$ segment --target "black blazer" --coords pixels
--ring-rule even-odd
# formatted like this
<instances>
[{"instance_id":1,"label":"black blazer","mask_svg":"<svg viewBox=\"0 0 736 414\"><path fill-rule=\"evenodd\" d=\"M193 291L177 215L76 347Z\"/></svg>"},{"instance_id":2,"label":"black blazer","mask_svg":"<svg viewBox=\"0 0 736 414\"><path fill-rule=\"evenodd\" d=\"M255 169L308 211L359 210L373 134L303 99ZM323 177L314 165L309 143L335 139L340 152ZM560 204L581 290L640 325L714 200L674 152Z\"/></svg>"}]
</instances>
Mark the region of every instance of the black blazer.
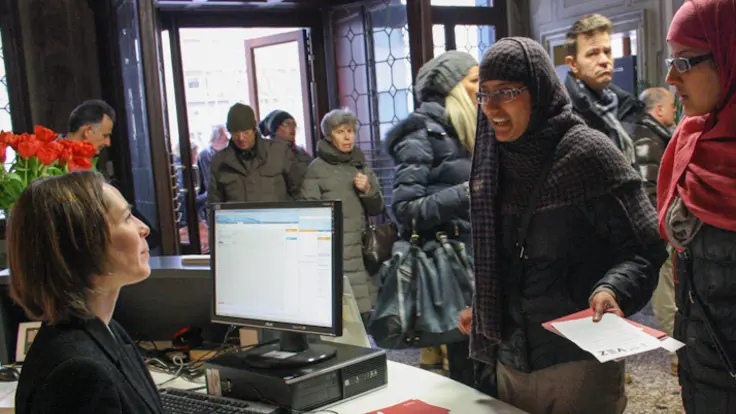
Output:
<instances>
[{"instance_id":1,"label":"black blazer","mask_svg":"<svg viewBox=\"0 0 736 414\"><path fill-rule=\"evenodd\" d=\"M15 413L20 414L70 413L128 413L133 414L164 413L156 387L134 343L121 326L114 321L109 324L110 331L99 318L85 321L78 320L68 323L56 325L43 325L36 336L23 365L15 397Z\"/></svg>"}]
</instances>

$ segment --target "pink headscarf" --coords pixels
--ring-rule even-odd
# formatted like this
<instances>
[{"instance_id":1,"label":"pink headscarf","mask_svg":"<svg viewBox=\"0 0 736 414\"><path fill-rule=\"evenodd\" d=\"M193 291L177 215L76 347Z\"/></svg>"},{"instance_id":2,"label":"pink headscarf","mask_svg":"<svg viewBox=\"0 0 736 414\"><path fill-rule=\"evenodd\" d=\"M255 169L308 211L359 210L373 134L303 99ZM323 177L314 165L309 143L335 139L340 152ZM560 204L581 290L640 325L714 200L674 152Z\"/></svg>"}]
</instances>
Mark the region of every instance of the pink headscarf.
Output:
<instances>
[{"instance_id":1,"label":"pink headscarf","mask_svg":"<svg viewBox=\"0 0 736 414\"><path fill-rule=\"evenodd\" d=\"M702 116L684 117L678 126L662 160L658 181L658 208L660 233L665 237L666 213L674 198L679 195L692 214L707 224L730 231L736 231L736 0L689 0L684 3L674 17L666 39L687 46L711 50L720 80L720 97L715 110L710 114Z\"/></svg>"}]
</instances>

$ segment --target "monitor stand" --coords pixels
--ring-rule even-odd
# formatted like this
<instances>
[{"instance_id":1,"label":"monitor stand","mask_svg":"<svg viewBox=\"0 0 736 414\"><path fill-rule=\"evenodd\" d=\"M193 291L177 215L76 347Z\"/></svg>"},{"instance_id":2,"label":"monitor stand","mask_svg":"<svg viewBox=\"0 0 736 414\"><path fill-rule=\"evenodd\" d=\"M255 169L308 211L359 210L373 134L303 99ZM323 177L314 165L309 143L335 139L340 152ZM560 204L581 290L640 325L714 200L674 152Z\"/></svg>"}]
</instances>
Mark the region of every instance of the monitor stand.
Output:
<instances>
[{"instance_id":1,"label":"monitor stand","mask_svg":"<svg viewBox=\"0 0 736 414\"><path fill-rule=\"evenodd\" d=\"M278 343L260 346L248 351L242 353L245 364L255 368L272 369L301 367L306 365L319 363L335 357L337 353L336 347L324 344L309 344L305 334L290 332L280 332L280 340Z\"/></svg>"}]
</instances>

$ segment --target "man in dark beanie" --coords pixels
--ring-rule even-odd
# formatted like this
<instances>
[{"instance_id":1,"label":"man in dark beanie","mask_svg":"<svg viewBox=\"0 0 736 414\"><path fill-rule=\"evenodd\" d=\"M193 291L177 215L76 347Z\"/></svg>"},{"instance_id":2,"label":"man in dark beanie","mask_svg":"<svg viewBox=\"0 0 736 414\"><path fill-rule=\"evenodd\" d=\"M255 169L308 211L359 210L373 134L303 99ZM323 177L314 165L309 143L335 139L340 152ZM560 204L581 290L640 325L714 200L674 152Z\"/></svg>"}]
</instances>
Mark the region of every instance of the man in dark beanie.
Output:
<instances>
[{"instance_id":1,"label":"man in dark beanie","mask_svg":"<svg viewBox=\"0 0 736 414\"><path fill-rule=\"evenodd\" d=\"M287 143L263 139L257 129L257 123L252 107L238 103L231 107L228 113L226 126L232 137L227 147L213 156L212 161L210 183L208 187L209 202L240 201L249 201L264 202L293 200L298 193L305 171L296 160L295 156Z\"/></svg>"},{"instance_id":2,"label":"man in dark beanie","mask_svg":"<svg viewBox=\"0 0 736 414\"><path fill-rule=\"evenodd\" d=\"M295 144L297 124L293 116L287 112L282 110L274 110L267 115L259 124L259 130L263 136L267 136L271 139L286 142L290 147L294 153L298 163L300 163L305 170L313 160L313 157L303 148Z\"/></svg>"}]
</instances>

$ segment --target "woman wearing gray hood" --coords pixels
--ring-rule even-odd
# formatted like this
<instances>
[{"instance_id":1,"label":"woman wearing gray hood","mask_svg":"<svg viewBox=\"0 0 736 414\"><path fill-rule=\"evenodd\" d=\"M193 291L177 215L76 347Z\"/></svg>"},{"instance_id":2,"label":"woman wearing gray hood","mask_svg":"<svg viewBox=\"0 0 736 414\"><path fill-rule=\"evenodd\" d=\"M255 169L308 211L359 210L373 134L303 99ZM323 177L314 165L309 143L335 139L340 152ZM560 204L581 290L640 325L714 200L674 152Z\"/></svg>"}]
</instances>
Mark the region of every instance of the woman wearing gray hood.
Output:
<instances>
[{"instance_id":1,"label":"woman wearing gray hood","mask_svg":"<svg viewBox=\"0 0 736 414\"><path fill-rule=\"evenodd\" d=\"M349 280L360 311L365 321L376 300L378 288L366 270L363 262L362 241L362 234L366 224L366 214L371 216L380 214L384 208L383 196L377 177L367 165L364 154L355 144L357 117L347 109L336 109L325 115L320 125L324 136L317 144L317 158L310 164L301 188L301 198L307 200L343 200L343 271Z\"/></svg>"},{"instance_id":2,"label":"woman wearing gray hood","mask_svg":"<svg viewBox=\"0 0 736 414\"><path fill-rule=\"evenodd\" d=\"M476 272L476 294L472 308L461 315L460 326L470 330L471 356L492 368L500 399L531 413L570 413L621 414L626 406L623 362L599 363L592 355L568 340L545 329L542 323L590 308L595 322L607 311L628 317L646 305L658 280L657 271L668 255L658 234L654 209L646 196L641 178L607 136L588 127L572 111L570 100L544 48L527 38L503 38L489 48L481 62L478 100L484 116L480 116L471 176L471 211Z\"/></svg>"},{"instance_id":3,"label":"woman wearing gray hood","mask_svg":"<svg viewBox=\"0 0 736 414\"><path fill-rule=\"evenodd\" d=\"M414 91L420 106L404 120L390 130L387 137L388 151L397 166L393 184L392 208L403 235L408 237L414 230L425 241L434 239L437 232L443 232L464 243L470 253L471 248L468 183L478 110L475 95L478 90L478 62L471 54L458 51L448 51L425 63L419 70L414 86ZM452 379L469 385L473 385L473 365L469 357L467 341L444 345L447 356L447 368ZM430 366L437 362L434 357L442 354L431 348L422 349L420 364Z\"/></svg>"}]
</instances>

